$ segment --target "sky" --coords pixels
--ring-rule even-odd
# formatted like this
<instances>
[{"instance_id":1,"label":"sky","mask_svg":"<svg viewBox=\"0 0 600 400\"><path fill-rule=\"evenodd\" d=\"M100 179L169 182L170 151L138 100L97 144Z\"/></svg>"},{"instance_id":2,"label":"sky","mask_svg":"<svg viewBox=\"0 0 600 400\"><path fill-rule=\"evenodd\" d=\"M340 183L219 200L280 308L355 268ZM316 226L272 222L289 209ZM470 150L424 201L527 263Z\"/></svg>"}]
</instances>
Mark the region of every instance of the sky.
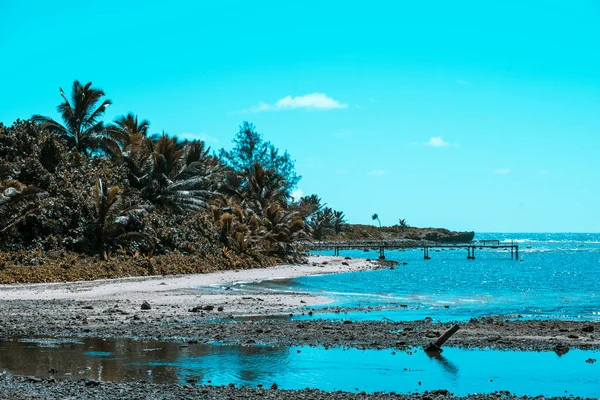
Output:
<instances>
[{"instance_id":1,"label":"sky","mask_svg":"<svg viewBox=\"0 0 600 400\"><path fill-rule=\"evenodd\" d=\"M296 162L296 170L302 177L296 194L318 194L329 206L344 211L350 223L372 223L371 214L378 213L383 224L393 225L402 217L411 225L483 232L600 232L598 175L600 170L600 3L594 0L410 1L225 1L60 1L0 0L0 121L7 125L37 113L58 118L59 86L69 92L73 81L92 82L114 102L106 114L106 122L131 111L151 122L151 131L205 140L213 149L228 148L242 121L253 122L260 133L282 151L287 149Z\"/></svg>"}]
</instances>

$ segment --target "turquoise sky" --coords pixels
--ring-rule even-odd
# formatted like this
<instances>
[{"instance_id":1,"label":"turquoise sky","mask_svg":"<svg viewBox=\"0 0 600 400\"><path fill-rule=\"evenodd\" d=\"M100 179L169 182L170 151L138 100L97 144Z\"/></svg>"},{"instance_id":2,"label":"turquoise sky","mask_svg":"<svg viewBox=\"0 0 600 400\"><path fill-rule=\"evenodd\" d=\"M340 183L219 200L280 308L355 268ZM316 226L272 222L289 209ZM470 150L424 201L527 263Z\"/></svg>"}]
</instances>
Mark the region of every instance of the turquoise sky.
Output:
<instances>
[{"instance_id":1,"label":"turquoise sky","mask_svg":"<svg viewBox=\"0 0 600 400\"><path fill-rule=\"evenodd\" d=\"M103 89L114 103L107 112L107 119L132 111L151 121L152 131L204 138L213 148L228 147L242 120L252 121L265 138L292 154L302 178L298 188L305 194L318 193L330 206L345 211L351 223L372 223L370 215L376 211L384 224L395 224L401 217L414 226L434 226L481 231L599 231L600 67L600 2L594 1L224 1L64 1L60 2L0 0L0 120L6 124L39 113L56 117L60 85L67 90L75 78Z\"/></svg>"}]
</instances>

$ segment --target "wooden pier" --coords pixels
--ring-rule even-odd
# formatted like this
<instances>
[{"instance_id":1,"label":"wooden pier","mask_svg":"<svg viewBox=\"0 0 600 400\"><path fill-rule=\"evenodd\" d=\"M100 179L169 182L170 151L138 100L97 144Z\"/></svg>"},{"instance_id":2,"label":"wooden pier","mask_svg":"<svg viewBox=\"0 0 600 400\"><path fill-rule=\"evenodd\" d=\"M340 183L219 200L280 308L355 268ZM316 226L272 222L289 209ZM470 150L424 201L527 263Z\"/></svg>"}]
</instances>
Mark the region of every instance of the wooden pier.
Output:
<instances>
[{"instance_id":1,"label":"wooden pier","mask_svg":"<svg viewBox=\"0 0 600 400\"><path fill-rule=\"evenodd\" d=\"M333 250L335 256L339 256L341 250L379 250L380 254L379 259L385 259L385 250L423 249L424 260L430 260L429 249L437 250L444 249L456 250L457 249L467 249L467 259L471 260L475 260L475 249L481 249L510 250L511 259L519 260L519 245L513 242L507 243L496 240L484 240L465 243L439 243L424 241L420 243L413 241L364 241L342 242L311 242L303 243L304 247L310 250Z\"/></svg>"}]
</instances>

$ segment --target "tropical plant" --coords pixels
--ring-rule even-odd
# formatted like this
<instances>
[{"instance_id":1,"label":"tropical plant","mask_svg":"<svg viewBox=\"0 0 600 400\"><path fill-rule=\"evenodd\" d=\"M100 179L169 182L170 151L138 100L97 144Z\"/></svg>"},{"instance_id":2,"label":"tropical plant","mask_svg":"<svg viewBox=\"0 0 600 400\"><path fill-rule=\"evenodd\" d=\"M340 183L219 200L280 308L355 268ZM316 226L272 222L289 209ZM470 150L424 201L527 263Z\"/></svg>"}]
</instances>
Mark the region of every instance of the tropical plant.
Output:
<instances>
[{"instance_id":1,"label":"tropical plant","mask_svg":"<svg viewBox=\"0 0 600 400\"><path fill-rule=\"evenodd\" d=\"M206 207L209 199L218 196L217 191L219 187L217 178L219 171L214 162L207 168L197 156L198 152L198 145L181 142L175 137L170 137L163 132L160 136L154 137L151 143L151 153L146 156L140 169L139 175L134 176L133 185L139 188L142 196L156 204L164 205L179 213L191 210L200 210ZM191 147L196 156L191 157L190 152L186 152L186 147Z\"/></svg>"},{"instance_id":2,"label":"tropical plant","mask_svg":"<svg viewBox=\"0 0 600 400\"><path fill-rule=\"evenodd\" d=\"M297 254L297 241L306 238L306 227L303 218L297 213L288 211L280 203L274 202L263 212L262 224L265 229L263 236L267 245L265 249L268 255L274 255L283 258Z\"/></svg>"},{"instance_id":3,"label":"tropical plant","mask_svg":"<svg viewBox=\"0 0 600 400\"><path fill-rule=\"evenodd\" d=\"M113 155L121 154L118 141L108 132L101 119L107 107L112 104L108 99L100 100L105 95L102 90L91 87L92 82L82 85L76 80L73 84L70 101L60 87L60 93L64 101L57 108L64 125L47 116L33 115L32 120L51 132L64 139L68 146L74 148L88 156L96 152L102 152ZM101 102L99 106L96 105Z\"/></svg>"},{"instance_id":4,"label":"tropical plant","mask_svg":"<svg viewBox=\"0 0 600 400\"><path fill-rule=\"evenodd\" d=\"M377 220L379 224L380 229L381 227L381 223L379 217L377 213L374 213L372 216L372 220Z\"/></svg>"},{"instance_id":5,"label":"tropical plant","mask_svg":"<svg viewBox=\"0 0 600 400\"><path fill-rule=\"evenodd\" d=\"M91 193L91 200L96 212L96 217L95 238L101 250L106 250L106 245L129 244L133 242L144 242L149 250L153 253L154 247L154 238L146 233L140 231L127 229L134 225L140 225L133 223L132 225L132 220L139 219L140 215L146 213L145 209L141 207L125 207L121 195L122 189L118 186L110 186L103 183L102 179L98 179L97 183L93 187Z\"/></svg>"},{"instance_id":6,"label":"tropical plant","mask_svg":"<svg viewBox=\"0 0 600 400\"><path fill-rule=\"evenodd\" d=\"M343 212L341 211L335 211L334 209L332 219L333 228L336 234L338 234L342 232L346 223L345 216Z\"/></svg>"},{"instance_id":7,"label":"tropical plant","mask_svg":"<svg viewBox=\"0 0 600 400\"><path fill-rule=\"evenodd\" d=\"M399 226L402 231L409 227L405 219L399 219Z\"/></svg>"},{"instance_id":8,"label":"tropical plant","mask_svg":"<svg viewBox=\"0 0 600 400\"><path fill-rule=\"evenodd\" d=\"M35 205L32 201L42 193L40 189L31 186L27 186L16 180L5 179L9 172L4 168L0 168L0 234L5 232L19 223L31 212L36 209Z\"/></svg>"},{"instance_id":9,"label":"tropical plant","mask_svg":"<svg viewBox=\"0 0 600 400\"><path fill-rule=\"evenodd\" d=\"M234 148L230 151L221 150L219 154L221 161L225 164L243 175L250 175L252 174L256 164L260 165L263 169L272 171L280 177L283 191L289 195L301 178L295 173L294 162L286 151L280 156L278 149L273 146L270 142L264 142L261 134L257 132L253 124L244 121L234 139Z\"/></svg>"},{"instance_id":10,"label":"tropical plant","mask_svg":"<svg viewBox=\"0 0 600 400\"><path fill-rule=\"evenodd\" d=\"M132 113L115 118L114 124L107 127L107 132L118 141L124 154L133 155L140 151L146 143L148 130L150 123L146 119L139 121L137 116Z\"/></svg>"},{"instance_id":11,"label":"tropical plant","mask_svg":"<svg viewBox=\"0 0 600 400\"><path fill-rule=\"evenodd\" d=\"M302 197L299 201L293 204L293 206L300 214L305 220L308 220L314 216L318 211L322 210L323 206L321 198L317 195L314 194L312 195Z\"/></svg>"}]
</instances>

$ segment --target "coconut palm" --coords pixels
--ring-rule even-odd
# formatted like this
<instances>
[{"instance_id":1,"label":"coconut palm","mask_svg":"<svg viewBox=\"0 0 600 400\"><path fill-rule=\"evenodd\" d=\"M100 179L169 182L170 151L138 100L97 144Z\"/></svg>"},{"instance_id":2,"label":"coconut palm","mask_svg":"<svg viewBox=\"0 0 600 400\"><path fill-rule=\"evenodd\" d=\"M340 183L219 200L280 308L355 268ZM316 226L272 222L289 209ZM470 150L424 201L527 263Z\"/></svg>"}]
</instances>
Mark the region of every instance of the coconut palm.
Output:
<instances>
[{"instance_id":1,"label":"coconut palm","mask_svg":"<svg viewBox=\"0 0 600 400\"><path fill-rule=\"evenodd\" d=\"M132 113L115 118L114 124L109 126L107 130L112 137L118 140L121 146L123 153L137 153L143 146L147 138L147 135L150 123L146 119L139 121L137 116Z\"/></svg>"},{"instance_id":2,"label":"coconut palm","mask_svg":"<svg viewBox=\"0 0 600 400\"><path fill-rule=\"evenodd\" d=\"M175 211L182 212L190 210L199 210L207 207L207 200L217 196L218 184L218 168L201 168L199 160L187 165L187 159L191 160L195 157L188 157L190 152L185 152L190 144L180 141L175 137L170 137L164 133L159 136L155 136L150 144L152 151L146 157L140 169L140 173L134 177L133 185L139 188L142 196L156 204L167 206Z\"/></svg>"},{"instance_id":3,"label":"coconut palm","mask_svg":"<svg viewBox=\"0 0 600 400\"><path fill-rule=\"evenodd\" d=\"M278 202L274 202L267 208L263 212L262 224L264 227L263 239L266 246L266 251L268 255L272 255L284 258L293 255L297 252L297 241L306 238L306 226L303 218L296 212L291 212Z\"/></svg>"},{"instance_id":4,"label":"coconut palm","mask_svg":"<svg viewBox=\"0 0 600 400\"><path fill-rule=\"evenodd\" d=\"M342 232L346 223L345 216L343 211L338 211L334 210L333 213L332 218L332 222L333 228L336 234L338 234Z\"/></svg>"},{"instance_id":5,"label":"coconut palm","mask_svg":"<svg viewBox=\"0 0 600 400\"><path fill-rule=\"evenodd\" d=\"M100 178L91 190L91 201L96 213L97 220L95 230L96 240L103 251L105 245L136 242L145 242L152 252L154 248L154 238L146 233L136 231L132 231L127 229L131 219L146 212L144 208L135 206L133 207L125 208L122 199L122 189L118 186L112 186L106 185Z\"/></svg>"},{"instance_id":6,"label":"coconut palm","mask_svg":"<svg viewBox=\"0 0 600 400\"><path fill-rule=\"evenodd\" d=\"M62 88L60 88L60 93L64 101L57 108L62 118L64 125L49 117L38 115L33 115L32 120L51 132L64 139L69 146L87 155L99 151L114 155L120 154L119 142L108 132L101 119L107 107L112 104L109 99L101 100L105 94L102 90L91 87L92 82L82 85L77 79L73 84L71 98L67 98Z\"/></svg>"},{"instance_id":7,"label":"coconut palm","mask_svg":"<svg viewBox=\"0 0 600 400\"><path fill-rule=\"evenodd\" d=\"M26 217L31 212L37 209L33 201L43 192L39 189L32 186L27 186L16 180L4 179L6 176L4 169L0 171L0 233L4 232L16 225Z\"/></svg>"},{"instance_id":8,"label":"coconut palm","mask_svg":"<svg viewBox=\"0 0 600 400\"><path fill-rule=\"evenodd\" d=\"M376 213L372 215L372 220L377 220L379 224L380 229L381 227L381 223L379 217L377 213Z\"/></svg>"}]
</instances>

